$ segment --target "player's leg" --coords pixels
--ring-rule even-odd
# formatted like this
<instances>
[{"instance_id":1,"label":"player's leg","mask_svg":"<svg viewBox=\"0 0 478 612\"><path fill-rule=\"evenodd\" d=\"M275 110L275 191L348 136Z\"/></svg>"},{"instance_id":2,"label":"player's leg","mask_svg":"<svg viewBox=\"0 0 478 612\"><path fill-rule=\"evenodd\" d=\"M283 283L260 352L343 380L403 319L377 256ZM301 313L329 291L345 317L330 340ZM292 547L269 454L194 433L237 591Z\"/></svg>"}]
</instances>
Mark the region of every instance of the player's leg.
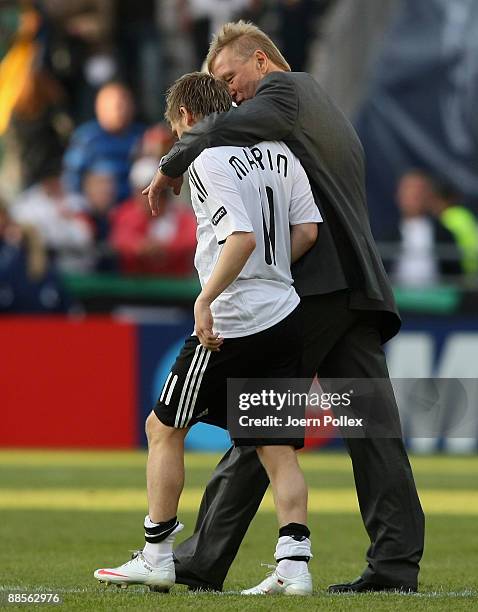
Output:
<instances>
[{"instance_id":1,"label":"player's leg","mask_svg":"<svg viewBox=\"0 0 478 612\"><path fill-rule=\"evenodd\" d=\"M167 426L160 422L156 415L153 411L146 420L146 431L148 442L147 483L149 518L156 523L167 521L176 515L179 500L184 484L184 440L188 429L179 429Z\"/></svg>"},{"instance_id":2,"label":"player's leg","mask_svg":"<svg viewBox=\"0 0 478 612\"><path fill-rule=\"evenodd\" d=\"M283 594L294 595L308 595L312 593L312 579L307 565L312 555L311 551L310 532L307 526L307 486L293 446L271 445L265 445L257 448L258 455L266 470L270 480L279 526L279 535L274 556L278 564L273 573L255 587L242 592L247 595Z\"/></svg>"},{"instance_id":3,"label":"player's leg","mask_svg":"<svg viewBox=\"0 0 478 612\"><path fill-rule=\"evenodd\" d=\"M291 522L305 524L307 520L307 487L304 476L297 460L295 449L290 446L263 446L257 448L258 455L269 477L279 524L281 526Z\"/></svg>"},{"instance_id":4,"label":"player's leg","mask_svg":"<svg viewBox=\"0 0 478 612\"><path fill-rule=\"evenodd\" d=\"M147 481L148 501L148 513L144 521L145 545L142 551L137 551L131 560L124 564L115 568L103 568L96 571L94 575L99 581L125 586L129 584L145 584L156 590L167 591L175 582L175 570L173 556L173 546L176 534L182 530L183 526L177 519L177 509L184 482L184 439L188 430L167 426L160 422L157 416L153 411L146 420L146 430L148 441Z\"/></svg>"},{"instance_id":5,"label":"player's leg","mask_svg":"<svg viewBox=\"0 0 478 612\"><path fill-rule=\"evenodd\" d=\"M193 390L199 388L200 382L212 353L200 346L198 340L189 338L180 353L164 386L156 407L147 419L146 428L149 449L147 471L147 480L149 512L144 521L145 545L143 550L137 552L130 561L116 568L103 568L95 571L94 576L100 581L125 586L129 584L144 584L159 590L168 590L175 582L175 570L172 550L175 536L183 527L177 519L177 508L184 481L184 439L189 426L189 418L192 413Z\"/></svg>"},{"instance_id":6,"label":"player's leg","mask_svg":"<svg viewBox=\"0 0 478 612\"><path fill-rule=\"evenodd\" d=\"M147 479L148 505L148 515L145 520L145 538L146 542L142 553L147 562L154 567L173 564L173 546L175 534L179 532L179 524L177 518L177 512L179 500L184 484L184 440L188 430L184 428L180 429L164 425L153 411L146 420L146 430L148 442Z\"/></svg>"}]
</instances>

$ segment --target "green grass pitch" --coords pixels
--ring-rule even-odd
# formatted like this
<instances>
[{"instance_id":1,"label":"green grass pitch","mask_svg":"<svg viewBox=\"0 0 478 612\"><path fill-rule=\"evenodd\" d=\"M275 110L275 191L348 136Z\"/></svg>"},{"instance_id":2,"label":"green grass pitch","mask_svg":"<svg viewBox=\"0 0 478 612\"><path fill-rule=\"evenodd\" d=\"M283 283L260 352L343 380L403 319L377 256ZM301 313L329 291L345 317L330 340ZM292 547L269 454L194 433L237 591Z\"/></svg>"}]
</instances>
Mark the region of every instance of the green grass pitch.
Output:
<instances>
[{"instance_id":1,"label":"green grass pitch","mask_svg":"<svg viewBox=\"0 0 478 612\"><path fill-rule=\"evenodd\" d=\"M310 520L314 557L311 564L316 594L309 598L278 597L246 598L237 594L240 588L253 586L265 576L261 562L272 563L277 529L271 498L267 497L252 525L229 575L222 595L188 593L184 587L178 586L168 595L151 593L141 586L122 590L97 584L92 575L94 568L121 564L128 559L128 551L142 546L142 522L146 511L144 466L144 452L41 452L0 450L0 607L11 609L55 609L100 611L125 610L195 610L199 607L211 610L297 610L304 609L341 611L444 610L478 610L478 457L414 457L412 461L419 490L427 518L427 536L419 594L327 595L326 586L331 582L355 578L363 568L367 539L358 512L349 459L342 453L301 454L301 459L310 487ZM186 528L181 536L186 537L191 532L202 489L218 458L213 455L189 455L186 459L186 486L179 515ZM6 602L6 593L20 591L59 593L63 600L62 606L35 605L15 606Z\"/></svg>"}]
</instances>

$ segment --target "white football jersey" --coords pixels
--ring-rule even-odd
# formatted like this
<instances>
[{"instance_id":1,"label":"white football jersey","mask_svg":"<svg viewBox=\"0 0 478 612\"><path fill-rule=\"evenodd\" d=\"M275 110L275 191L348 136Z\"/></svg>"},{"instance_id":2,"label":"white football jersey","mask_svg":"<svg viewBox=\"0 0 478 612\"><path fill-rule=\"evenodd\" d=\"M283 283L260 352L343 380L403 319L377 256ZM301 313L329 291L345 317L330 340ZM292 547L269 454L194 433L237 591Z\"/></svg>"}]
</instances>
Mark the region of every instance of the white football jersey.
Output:
<instances>
[{"instance_id":1,"label":"white football jersey","mask_svg":"<svg viewBox=\"0 0 478 612\"><path fill-rule=\"evenodd\" d=\"M198 224L195 263L202 287L208 281L227 237L235 232L255 232L256 247L238 277L211 305L215 331L225 338L240 337L255 334L280 322L295 309L300 300L294 288L290 269L291 263L290 226L310 222L321 222L322 218L313 198L309 182L302 165L286 145L281 142L264 142L250 148L232 147L218 147L207 149L188 167L192 201Z\"/></svg>"}]
</instances>

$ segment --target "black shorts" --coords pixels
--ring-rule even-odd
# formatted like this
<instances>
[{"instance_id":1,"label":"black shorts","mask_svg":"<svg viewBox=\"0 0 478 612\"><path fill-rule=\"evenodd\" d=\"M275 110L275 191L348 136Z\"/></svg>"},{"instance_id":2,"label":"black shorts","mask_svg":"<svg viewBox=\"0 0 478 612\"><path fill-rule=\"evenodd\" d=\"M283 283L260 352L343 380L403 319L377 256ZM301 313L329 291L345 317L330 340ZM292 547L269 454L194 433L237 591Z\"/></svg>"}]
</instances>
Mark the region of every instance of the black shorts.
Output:
<instances>
[{"instance_id":1,"label":"black shorts","mask_svg":"<svg viewBox=\"0 0 478 612\"><path fill-rule=\"evenodd\" d=\"M213 352L203 347L195 335L187 338L168 376L154 411L161 422L169 427L182 428L190 427L199 421L227 429L227 378L293 378L299 376L302 347L299 313L296 309L279 323L261 332L246 337L225 339L219 352ZM303 439L272 439L267 440L259 439L234 439L236 446L289 445L299 448L303 447Z\"/></svg>"}]
</instances>

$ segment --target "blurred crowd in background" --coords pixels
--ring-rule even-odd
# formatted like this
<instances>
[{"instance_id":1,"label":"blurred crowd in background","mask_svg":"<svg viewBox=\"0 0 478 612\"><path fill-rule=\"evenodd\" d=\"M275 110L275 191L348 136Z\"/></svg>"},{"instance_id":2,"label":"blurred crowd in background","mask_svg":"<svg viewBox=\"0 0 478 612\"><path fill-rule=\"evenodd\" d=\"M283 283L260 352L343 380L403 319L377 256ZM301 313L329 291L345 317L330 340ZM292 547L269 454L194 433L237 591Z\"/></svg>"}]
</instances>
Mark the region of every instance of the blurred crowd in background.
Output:
<instances>
[{"instance_id":1,"label":"blurred crowd in background","mask_svg":"<svg viewBox=\"0 0 478 612\"><path fill-rule=\"evenodd\" d=\"M470 0L173 0L0 0L0 312L66 312L72 305L61 281L64 275L110 274L189 278L194 273L195 223L186 188L180 198L164 192L161 216L152 218L142 189L149 184L161 158L173 144L173 135L163 119L165 90L180 74L201 68L212 34L223 22L240 18L253 20L276 41L294 70L311 72L356 125L366 150L369 167L369 197L372 226L393 282L400 286L427 288L446 282L474 291L478 278L478 227L475 215L478 196L476 118L470 107L478 88L478 52L472 25L478 26L478 12ZM438 46L432 33L439 31Z\"/></svg>"}]
</instances>

